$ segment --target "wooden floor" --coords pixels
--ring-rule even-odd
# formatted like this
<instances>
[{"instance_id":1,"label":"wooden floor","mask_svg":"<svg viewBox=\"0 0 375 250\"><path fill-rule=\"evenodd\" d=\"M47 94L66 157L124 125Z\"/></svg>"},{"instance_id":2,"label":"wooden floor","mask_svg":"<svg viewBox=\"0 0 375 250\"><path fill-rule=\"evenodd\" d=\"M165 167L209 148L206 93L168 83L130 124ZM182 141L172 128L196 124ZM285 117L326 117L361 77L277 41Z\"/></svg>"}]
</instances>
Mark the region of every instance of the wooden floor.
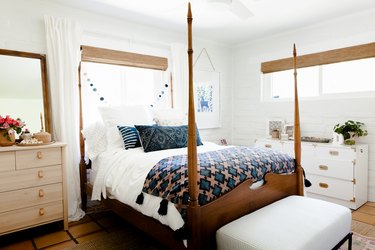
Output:
<instances>
[{"instance_id":1,"label":"wooden floor","mask_svg":"<svg viewBox=\"0 0 375 250\"><path fill-rule=\"evenodd\" d=\"M104 211L86 215L83 219L77 222L69 223L69 230L64 232L62 222L57 222L11 234L0 237L0 249L18 250L53 249L66 249L90 240L107 235L120 230L125 226L125 222L120 218L110 211Z\"/></svg>"},{"instance_id":2,"label":"wooden floor","mask_svg":"<svg viewBox=\"0 0 375 250\"><path fill-rule=\"evenodd\" d=\"M367 203L352 213L352 228L353 232L355 232L365 236L374 237L375 239L375 202L367 202Z\"/></svg>"},{"instance_id":3,"label":"wooden floor","mask_svg":"<svg viewBox=\"0 0 375 250\"><path fill-rule=\"evenodd\" d=\"M7 235L0 237L0 249L14 250L57 249L65 249L102 236L107 235L120 230L126 223L116 215L109 211L98 211L100 212L91 213L85 216L81 221L70 223L68 231L64 231L62 224L60 222L38 227ZM353 219L352 223L353 231L366 236L375 237L375 202L368 202L356 211L353 211Z\"/></svg>"}]
</instances>

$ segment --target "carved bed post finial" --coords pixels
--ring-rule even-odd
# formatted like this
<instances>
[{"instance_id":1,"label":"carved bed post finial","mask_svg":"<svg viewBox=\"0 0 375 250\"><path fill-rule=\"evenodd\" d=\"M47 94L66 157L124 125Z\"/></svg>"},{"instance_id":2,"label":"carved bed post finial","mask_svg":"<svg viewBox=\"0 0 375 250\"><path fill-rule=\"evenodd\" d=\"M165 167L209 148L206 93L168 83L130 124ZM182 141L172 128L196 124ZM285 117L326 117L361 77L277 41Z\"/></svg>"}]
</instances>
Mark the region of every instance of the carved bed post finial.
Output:
<instances>
[{"instance_id":1,"label":"carved bed post finial","mask_svg":"<svg viewBox=\"0 0 375 250\"><path fill-rule=\"evenodd\" d=\"M294 43L293 48L293 55L294 77L294 96L295 102L294 100L295 105L294 118L294 147L296 166L296 170L298 181L298 193L299 195L303 195L303 171L301 167L301 135L300 128L299 107L298 95L297 78L297 58L296 47Z\"/></svg>"}]
</instances>

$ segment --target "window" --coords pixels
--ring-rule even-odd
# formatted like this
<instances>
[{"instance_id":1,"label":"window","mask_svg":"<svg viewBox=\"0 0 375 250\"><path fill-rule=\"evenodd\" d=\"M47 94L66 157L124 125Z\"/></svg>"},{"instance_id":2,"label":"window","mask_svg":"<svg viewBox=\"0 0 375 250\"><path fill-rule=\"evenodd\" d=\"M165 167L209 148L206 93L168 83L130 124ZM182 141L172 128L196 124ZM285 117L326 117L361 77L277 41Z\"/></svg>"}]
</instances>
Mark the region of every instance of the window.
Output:
<instances>
[{"instance_id":1,"label":"window","mask_svg":"<svg viewBox=\"0 0 375 250\"><path fill-rule=\"evenodd\" d=\"M305 98L309 98L313 97L317 98L331 96L341 97L354 96L362 97L371 95L375 95L375 58L375 42L369 44L361 45L312 54L300 56L297 57L297 74L299 97ZM263 73L263 100L292 99L294 92L293 57L262 63L261 68Z\"/></svg>"},{"instance_id":2,"label":"window","mask_svg":"<svg viewBox=\"0 0 375 250\"><path fill-rule=\"evenodd\" d=\"M322 93L325 94L346 93L357 92L371 91L375 91L375 58L371 58L369 59L365 59L345 62L325 65L322 68Z\"/></svg>"},{"instance_id":3,"label":"window","mask_svg":"<svg viewBox=\"0 0 375 250\"><path fill-rule=\"evenodd\" d=\"M375 69L375 58L368 59L365 59L310 67L298 69L297 72L299 97L323 97L329 95L339 95L344 97L343 93L358 93L362 92L375 91L375 73L373 69ZM269 87L264 88L270 90L265 92L264 99L289 99L293 97L294 91L294 79L293 70L287 70L265 74L263 80L265 85L269 85Z\"/></svg>"},{"instance_id":4,"label":"window","mask_svg":"<svg viewBox=\"0 0 375 250\"><path fill-rule=\"evenodd\" d=\"M81 79L82 99L83 97L82 106L85 123L89 124L101 118L97 108L101 106L136 105L140 104L160 108L166 108L171 107L172 100L169 74L166 70L168 66L167 58L124 52L86 46L82 46Z\"/></svg>"},{"instance_id":5,"label":"window","mask_svg":"<svg viewBox=\"0 0 375 250\"><path fill-rule=\"evenodd\" d=\"M272 73L271 72L270 80L272 84L271 87L271 97L275 99L280 98L292 98L294 94L294 79L293 70L288 70ZM319 84L315 84L319 82L319 68L315 66L316 67L303 68L298 71L298 78L299 96L304 97L310 97L319 95Z\"/></svg>"}]
</instances>

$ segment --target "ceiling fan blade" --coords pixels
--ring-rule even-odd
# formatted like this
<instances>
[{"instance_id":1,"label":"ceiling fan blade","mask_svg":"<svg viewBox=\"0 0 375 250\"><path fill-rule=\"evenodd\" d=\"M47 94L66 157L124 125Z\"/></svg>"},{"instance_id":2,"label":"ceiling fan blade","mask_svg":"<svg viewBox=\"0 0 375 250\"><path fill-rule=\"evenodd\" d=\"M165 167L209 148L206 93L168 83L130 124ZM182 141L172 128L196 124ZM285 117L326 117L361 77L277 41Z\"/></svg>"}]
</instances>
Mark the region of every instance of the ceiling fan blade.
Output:
<instances>
[{"instance_id":1,"label":"ceiling fan blade","mask_svg":"<svg viewBox=\"0 0 375 250\"><path fill-rule=\"evenodd\" d=\"M239 18L244 20L249 18L255 15L249 10L247 6L246 6L239 0L232 0L231 4L229 6L229 10L233 13L239 17Z\"/></svg>"}]
</instances>

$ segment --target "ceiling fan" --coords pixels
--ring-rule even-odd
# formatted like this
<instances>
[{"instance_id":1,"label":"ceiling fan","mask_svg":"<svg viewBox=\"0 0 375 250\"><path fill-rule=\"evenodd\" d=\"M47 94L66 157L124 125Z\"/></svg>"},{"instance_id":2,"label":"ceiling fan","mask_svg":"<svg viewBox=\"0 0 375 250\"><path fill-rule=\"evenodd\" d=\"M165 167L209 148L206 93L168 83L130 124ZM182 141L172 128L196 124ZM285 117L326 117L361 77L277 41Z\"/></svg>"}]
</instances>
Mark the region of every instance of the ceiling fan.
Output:
<instances>
[{"instance_id":1,"label":"ceiling fan","mask_svg":"<svg viewBox=\"0 0 375 250\"><path fill-rule=\"evenodd\" d=\"M209 4L218 4L226 6L232 13L238 17L243 20L247 19L255 15L249 10L247 6L242 3L241 0L207 0L205 1Z\"/></svg>"}]
</instances>

